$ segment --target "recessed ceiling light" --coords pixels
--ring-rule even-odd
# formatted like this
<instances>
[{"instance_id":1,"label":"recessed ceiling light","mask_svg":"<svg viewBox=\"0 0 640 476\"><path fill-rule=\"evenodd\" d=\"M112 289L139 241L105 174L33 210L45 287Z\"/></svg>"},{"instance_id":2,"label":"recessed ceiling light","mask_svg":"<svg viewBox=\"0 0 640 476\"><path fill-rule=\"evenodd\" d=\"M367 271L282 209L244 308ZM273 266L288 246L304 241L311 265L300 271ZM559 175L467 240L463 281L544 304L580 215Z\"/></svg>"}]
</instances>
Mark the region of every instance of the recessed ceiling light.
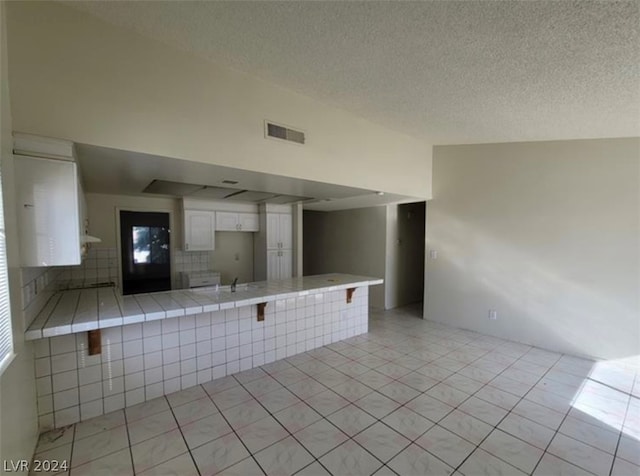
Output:
<instances>
[{"instance_id":1,"label":"recessed ceiling light","mask_svg":"<svg viewBox=\"0 0 640 476\"><path fill-rule=\"evenodd\" d=\"M227 184L232 184L234 185L239 183L238 181L230 180L223 180L222 183Z\"/></svg>"}]
</instances>

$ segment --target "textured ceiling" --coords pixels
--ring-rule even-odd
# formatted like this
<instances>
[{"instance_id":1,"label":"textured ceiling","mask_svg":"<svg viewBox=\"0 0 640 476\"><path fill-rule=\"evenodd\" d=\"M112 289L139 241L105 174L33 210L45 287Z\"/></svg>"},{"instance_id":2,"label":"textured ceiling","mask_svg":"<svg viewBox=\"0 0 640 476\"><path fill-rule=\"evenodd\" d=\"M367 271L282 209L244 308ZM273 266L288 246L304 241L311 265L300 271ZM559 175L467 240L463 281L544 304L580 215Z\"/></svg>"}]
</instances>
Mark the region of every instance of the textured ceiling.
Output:
<instances>
[{"instance_id":1,"label":"textured ceiling","mask_svg":"<svg viewBox=\"0 0 640 476\"><path fill-rule=\"evenodd\" d=\"M303 2L69 2L68 4L104 19L219 63L225 64L342 108L373 121L438 144L632 136L640 135L640 18L638 2L559 1Z\"/></svg>"}]
</instances>

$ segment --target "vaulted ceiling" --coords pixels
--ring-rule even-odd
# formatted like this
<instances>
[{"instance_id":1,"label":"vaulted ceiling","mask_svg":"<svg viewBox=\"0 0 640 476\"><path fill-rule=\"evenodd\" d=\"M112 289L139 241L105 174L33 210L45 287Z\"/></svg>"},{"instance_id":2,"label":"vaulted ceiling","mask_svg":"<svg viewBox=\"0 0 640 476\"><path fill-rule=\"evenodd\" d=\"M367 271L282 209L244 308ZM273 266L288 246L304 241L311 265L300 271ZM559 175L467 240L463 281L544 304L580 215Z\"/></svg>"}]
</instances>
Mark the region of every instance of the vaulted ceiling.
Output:
<instances>
[{"instance_id":1,"label":"vaulted ceiling","mask_svg":"<svg viewBox=\"0 0 640 476\"><path fill-rule=\"evenodd\" d=\"M332 104L379 123L438 144L613 137L640 135L640 9L639 2L545 1L301 2L173 2L73 2L67 3L116 25L128 28L207 59L227 65Z\"/></svg>"}]
</instances>

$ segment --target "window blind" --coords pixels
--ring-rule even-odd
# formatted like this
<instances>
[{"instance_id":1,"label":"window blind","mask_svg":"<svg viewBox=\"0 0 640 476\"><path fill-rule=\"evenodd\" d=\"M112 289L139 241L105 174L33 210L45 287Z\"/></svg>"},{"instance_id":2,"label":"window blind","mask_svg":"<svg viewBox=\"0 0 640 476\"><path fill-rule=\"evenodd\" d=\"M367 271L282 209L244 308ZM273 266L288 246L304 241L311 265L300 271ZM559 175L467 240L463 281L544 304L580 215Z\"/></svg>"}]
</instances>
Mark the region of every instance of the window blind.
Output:
<instances>
[{"instance_id":1,"label":"window blind","mask_svg":"<svg viewBox=\"0 0 640 476\"><path fill-rule=\"evenodd\" d=\"M4 221L4 205L2 196L1 175L0 170L0 374L8 364L13 354L13 346L9 290L9 286L7 268L6 243L6 237Z\"/></svg>"}]
</instances>

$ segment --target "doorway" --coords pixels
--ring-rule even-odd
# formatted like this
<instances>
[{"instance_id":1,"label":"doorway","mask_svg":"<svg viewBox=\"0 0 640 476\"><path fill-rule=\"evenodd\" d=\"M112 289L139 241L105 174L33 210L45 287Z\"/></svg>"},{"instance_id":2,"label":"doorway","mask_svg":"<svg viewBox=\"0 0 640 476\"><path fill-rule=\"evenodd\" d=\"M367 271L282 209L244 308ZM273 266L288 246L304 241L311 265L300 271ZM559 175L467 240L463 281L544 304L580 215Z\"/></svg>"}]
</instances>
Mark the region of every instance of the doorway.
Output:
<instances>
[{"instance_id":1,"label":"doorway","mask_svg":"<svg viewBox=\"0 0 640 476\"><path fill-rule=\"evenodd\" d=\"M425 201L398 205L398 219L397 224L398 230L397 283L398 294L395 306L404 306L422 302L424 293L425 237L426 207Z\"/></svg>"},{"instance_id":2,"label":"doorway","mask_svg":"<svg viewBox=\"0 0 640 476\"><path fill-rule=\"evenodd\" d=\"M169 213L155 212L142 212L120 211L120 238L121 250L122 290L124 295L151 292L166 291L171 289L170 248L170 220Z\"/></svg>"}]
</instances>

